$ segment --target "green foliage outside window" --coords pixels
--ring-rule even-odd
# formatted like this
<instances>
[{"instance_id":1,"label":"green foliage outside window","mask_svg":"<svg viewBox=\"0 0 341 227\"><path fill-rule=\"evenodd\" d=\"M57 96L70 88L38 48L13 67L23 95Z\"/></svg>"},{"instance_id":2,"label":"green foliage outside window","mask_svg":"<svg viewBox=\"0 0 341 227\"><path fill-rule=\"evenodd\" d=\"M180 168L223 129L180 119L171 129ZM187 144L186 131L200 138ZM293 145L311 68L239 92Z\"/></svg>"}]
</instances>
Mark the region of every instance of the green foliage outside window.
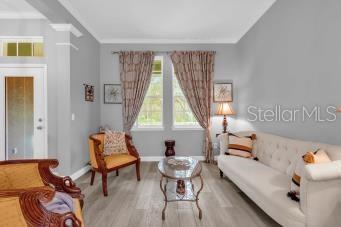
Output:
<instances>
[{"instance_id":1,"label":"green foliage outside window","mask_svg":"<svg viewBox=\"0 0 341 227\"><path fill-rule=\"evenodd\" d=\"M137 127L159 127L163 125L162 119L163 113L163 61L162 57L158 57L154 60L153 69L153 73L151 78L151 82L139 114L136 124ZM199 125L193 114L181 89L174 74L172 83L173 89L173 121L174 126L199 126Z\"/></svg>"},{"instance_id":2,"label":"green foliage outside window","mask_svg":"<svg viewBox=\"0 0 341 227\"><path fill-rule=\"evenodd\" d=\"M151 79L150 85L148 89L147 93L140 111L137 122L137 126L162 126L163 104L162 105L163 95L163 88L162 65L162 59L156 58L153 65L153 73Z\"/></svg>"},{"instance_id":3,"label":"green foliage outside window","mask_svg":"<svg viewBox=\"0 0 341 227\"><path fill-rule=\"evenodd\" d=\"M175 76L174 74L173 79L173 122L175 126L199 126L199 125L189 106L185 97Z\"/></svg>"}]
</instances>

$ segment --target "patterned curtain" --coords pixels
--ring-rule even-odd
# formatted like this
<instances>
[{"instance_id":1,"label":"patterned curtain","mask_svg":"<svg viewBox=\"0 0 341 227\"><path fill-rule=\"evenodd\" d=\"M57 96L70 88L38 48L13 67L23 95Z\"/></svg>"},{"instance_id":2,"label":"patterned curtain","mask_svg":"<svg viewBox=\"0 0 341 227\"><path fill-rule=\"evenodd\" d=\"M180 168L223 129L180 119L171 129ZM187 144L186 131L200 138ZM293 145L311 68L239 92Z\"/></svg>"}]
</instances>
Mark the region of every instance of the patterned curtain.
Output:
<instances>
[{"instance_id":1,"label":"patterned curtain","mask_svg":"<svg viewBox=\"0 0 341 227\"><path fill-rule=\"evenodd\" d=\"M206 162L210 163L214 162L214 158L212 150L212 142L210 133L211 127L211 106L212 82L214 70L214 66L215 52L211 51L192 51L180 52L176 51L171 54L171 58L174 66L176 76L180 86L187 100L192 111L200 125L205 129L205 134L204 151Z\"/></svg>"},{"instance_id":2,"label":"patterned curtain","mask_svg":"<svg viewBox=\"0 0 341 227\"><path fill-rule=\"evenodd\" d=\"M122 100L123 98L122 109L124 131L128 134L130 134L130 131L134 124L137 118L151 80L152 70L154 57L154 53L150 51L130 51L126 52L121 52L119 56L120 64L120 76L122 87Z\"/></svg>"}]
</instances>

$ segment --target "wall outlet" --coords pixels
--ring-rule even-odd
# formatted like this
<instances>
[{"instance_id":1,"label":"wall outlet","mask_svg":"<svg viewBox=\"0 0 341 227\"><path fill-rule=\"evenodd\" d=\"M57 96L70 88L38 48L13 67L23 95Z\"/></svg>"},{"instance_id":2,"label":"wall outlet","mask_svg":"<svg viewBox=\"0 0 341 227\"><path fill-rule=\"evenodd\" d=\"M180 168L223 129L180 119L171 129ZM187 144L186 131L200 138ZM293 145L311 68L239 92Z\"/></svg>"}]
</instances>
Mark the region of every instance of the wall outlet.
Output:
<instances>
[{"instance_id":1,"label":"wall outlet","mask_svg":"<svg viewBox=\"0 0 341 227\"><path fill-rule=\"evenodd\" d=\"M213 143L213 148L216 149L218 149L218 143L216 142Z\"/></svg>"},{"instance_id":2,"label":"wall outlet","mask_svg":"<svg viewBox=\"0 0 341 227\"><path fill-rule=\"evenodd\" d=\"M75 114L73 112L71 115L71 120L74 121L75 119Z\"/></svg>"},{"instance_id":3,"label":"wall outlet","mask_svg":"<svg viewBox=\"0 0 341 227\"><path fill-rule=\"evenodd\" d=\"M12 151L12 154L17 154L18 152L18 148L14 147L16 148L14 148L10 151Z\"/></svg>"}]
</instances>

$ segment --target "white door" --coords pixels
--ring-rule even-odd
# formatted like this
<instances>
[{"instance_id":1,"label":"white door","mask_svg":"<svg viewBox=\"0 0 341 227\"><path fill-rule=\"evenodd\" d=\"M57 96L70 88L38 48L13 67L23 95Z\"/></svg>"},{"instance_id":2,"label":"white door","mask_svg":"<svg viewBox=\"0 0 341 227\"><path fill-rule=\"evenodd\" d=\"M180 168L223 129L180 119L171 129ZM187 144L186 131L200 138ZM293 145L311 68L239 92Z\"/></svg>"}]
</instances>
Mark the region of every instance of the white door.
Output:
<instances>
[{"instance_id":1,"label":"white door","mask_svg":"<svg viewBox=\"0 0 341 227\"><path fill-rule=\"evenodd\" d=\"M0 65L0 160L26 159L39 158L47 158L47 128L46 105L46 66L42 65Z\"/></svg>"}]
</instances>

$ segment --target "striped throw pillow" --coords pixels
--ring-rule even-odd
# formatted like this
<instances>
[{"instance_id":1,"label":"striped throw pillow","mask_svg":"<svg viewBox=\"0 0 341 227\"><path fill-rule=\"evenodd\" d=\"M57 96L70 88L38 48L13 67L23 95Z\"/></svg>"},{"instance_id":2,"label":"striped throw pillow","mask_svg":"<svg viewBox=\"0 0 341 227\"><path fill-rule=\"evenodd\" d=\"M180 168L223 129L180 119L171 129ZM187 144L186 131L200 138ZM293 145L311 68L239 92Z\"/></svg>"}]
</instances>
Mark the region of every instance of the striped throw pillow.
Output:
<instances>
[{"instance_id":1,"label":"striped throw pillow","mask_svg":"<svg viewBox=\"0 0 341 227\"><path fill-rule=\"evenodd\" d=\"M225 153L228 155L233 155L242 157L247 158L253 158L252 154L253 144L253 140L255 140L257 135L253 134L250 136L243 136L245 137L234 135L236 134L229 134L229 139L228 152Z\"/></svg>"},{"instance_id":2,"label":"striped throw pillow","mask_svg":"<svg viewBox=\"0 0 341 227\"><path fill-rule=\"evenodd\" d=\"M309 164L326 163L331 162L331 161L327 154L324 150L318 149L317 151L313 152L310 151L301 157L299 159L294 172L292 179L290 190L287 195L293 200L295 201L299 201L300 193L300 185L301 177L303 173L305 166L305 165Z\"/></svg>"}]
</instances>

